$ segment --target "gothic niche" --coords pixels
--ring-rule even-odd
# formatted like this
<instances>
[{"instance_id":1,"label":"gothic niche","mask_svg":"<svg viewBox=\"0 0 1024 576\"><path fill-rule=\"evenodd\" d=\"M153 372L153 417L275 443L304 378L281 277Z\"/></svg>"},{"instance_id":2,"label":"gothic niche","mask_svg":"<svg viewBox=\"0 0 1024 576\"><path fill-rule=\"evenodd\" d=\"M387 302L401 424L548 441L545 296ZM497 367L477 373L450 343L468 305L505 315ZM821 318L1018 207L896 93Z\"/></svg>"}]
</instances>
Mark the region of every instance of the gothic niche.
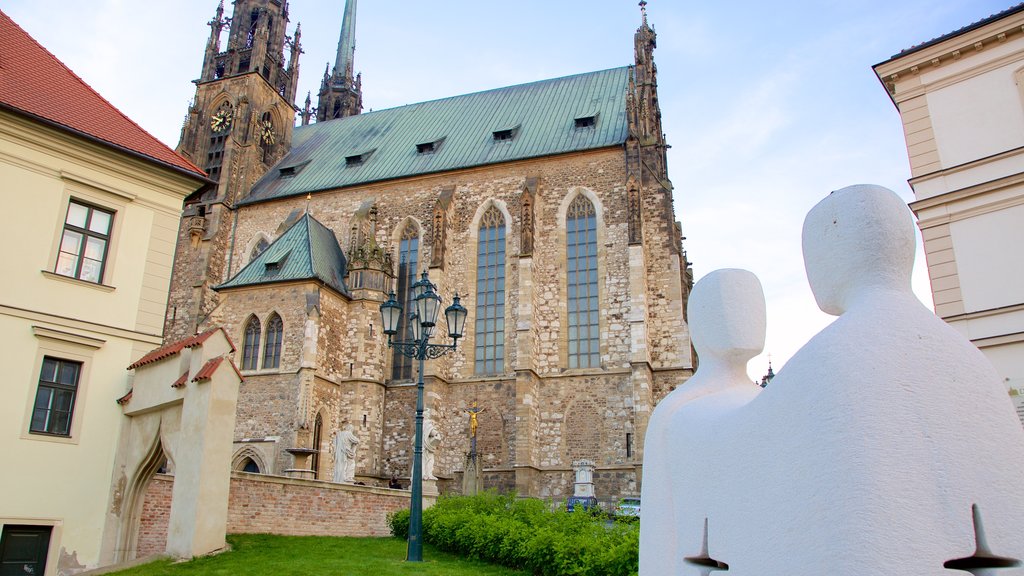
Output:
<instances>
[{"instance_id":1,"label":"gothic niche","mask_svg":"<svg viewBox=\"0 0 1024 576\"><path fill-rule=\"evenodd\" d=\"M447 214L452 198L454 191L454 187L446 187L442 192L435 206L432 221L431 258L430 267L444 268L447 223L448 219Z\"/></svg>"},{"instance_id":2,"label":"gothic niche","mask_svg":"<svg viewBox=\"0 0 1024 576\"><path fill-rule=\"evenodd\" d=\"M641 225L641 196L639 187L634 177L630 176L627 185L628 213L628 240L629 244L638 244L642 242Z\"/></svg>"},{"instance_id":3,"label":"gothic niche","mask_svg":"<svg viewBox=\"0 0 1024 576\"><path fill-rule=\"evenodd\" d=\"M534 229L535 225L534 218L534 196L529 187L524 185L521 197L521 223L520 256L527 256L532 255L534 244Z\"/></svg>"},{"instance_id":4,"label":"gothic niche","mask_svg":"<svg viewBox=\"0 0 1024 576\"><path fill-rule=\"evenodd\" d=\"M371 200L365 204L353 215L348 255L349 261L347 283L350 290L367 289L384 292L391 286L394 275L394 265L391 251L380 246L376 240L376 230L378 215L376 204Z\"/></svg>"}]
</instances>

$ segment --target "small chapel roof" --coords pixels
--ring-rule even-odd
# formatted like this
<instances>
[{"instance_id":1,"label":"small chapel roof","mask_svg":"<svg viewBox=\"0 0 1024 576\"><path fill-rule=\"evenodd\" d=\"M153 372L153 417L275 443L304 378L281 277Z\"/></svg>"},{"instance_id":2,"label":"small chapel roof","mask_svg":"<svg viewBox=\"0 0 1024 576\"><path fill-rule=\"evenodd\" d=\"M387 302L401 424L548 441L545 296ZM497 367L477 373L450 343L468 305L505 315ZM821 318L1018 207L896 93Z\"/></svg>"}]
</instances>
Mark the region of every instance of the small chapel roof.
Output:
<instances>
[{"instance_id":1,"label":"small chapel roof","mask_svg":"<svg viewBox=\"0 0 1024 576\"><path fill-rule=\"evenodd\" d=\"M341 294L349 294L344 281L347 271L347 261L333 231L306 213L262 252L226 283L216 286L215 290L265 284L304 280L320 280Z\"/></svg>"},{"instance_id":2,"label":"small chapel roof","mask_svg":"<svg viewBox=\"0 0 1024 576\"><path fill-rule=\"evenodd\" d=\"M105 99L22 29L8 16L0 10L0 109L8 109L81 136L164 165L195 178L206 179L203 171L152 136Z\"/></svg>"},{"instance_id":3,"label":"small chapel roof","mask_svg":"<svg viewBox=\"0 0 1024 576\"><path fill-rule=\"evenodd\" d=\"M251 194L237 204L249 204L313 192L393 179L624 144L629 134L625 106L631 68L627 66L490 90L355 115L295 128L292 150L253 187Z\"/></svg>"}]
</instances>

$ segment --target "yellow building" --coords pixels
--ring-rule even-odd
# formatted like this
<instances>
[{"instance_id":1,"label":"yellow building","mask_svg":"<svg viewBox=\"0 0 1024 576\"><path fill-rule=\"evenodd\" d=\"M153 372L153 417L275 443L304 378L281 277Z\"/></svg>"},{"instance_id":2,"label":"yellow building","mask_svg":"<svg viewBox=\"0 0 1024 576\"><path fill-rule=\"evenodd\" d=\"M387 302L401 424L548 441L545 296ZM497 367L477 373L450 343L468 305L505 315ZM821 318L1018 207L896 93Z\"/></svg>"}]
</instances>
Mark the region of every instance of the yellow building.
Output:
<instances>
[{"instance_id":1,"label":"yellow building","mask_svg":"<svg viewBox=\"0 0 1024 576\"><path fill-rule=\"evenodd\" d=\"M899 110L904 127L912 176L909 182L917 199L909 205L918 217L922 232L936 313L980 348L1001 374L1024 419L1024 268L1024 122L1024 5L1020 5L904 51L873 67Z\"/></svg>"},{"instance_id":2,"label":"yellow building","mask_svg":"<svg viewBox=\"0 0 1024 576\"><path fill-rule=\"evenodd\" d=\"M104 516L120 503L107 500L122 414L116 400L130 388L128 365L159 345L182 199L209 184L203 172L152 137L102 98L0 11L0 188L5 210L2 235L6 258L0 285L0 363L4 368L4 401L0 403L0 452L5 456L0 482L0 553L4 564L23 563L17 573L42 574L72 573L98 565Z\"/></svg>"}]
</instances>

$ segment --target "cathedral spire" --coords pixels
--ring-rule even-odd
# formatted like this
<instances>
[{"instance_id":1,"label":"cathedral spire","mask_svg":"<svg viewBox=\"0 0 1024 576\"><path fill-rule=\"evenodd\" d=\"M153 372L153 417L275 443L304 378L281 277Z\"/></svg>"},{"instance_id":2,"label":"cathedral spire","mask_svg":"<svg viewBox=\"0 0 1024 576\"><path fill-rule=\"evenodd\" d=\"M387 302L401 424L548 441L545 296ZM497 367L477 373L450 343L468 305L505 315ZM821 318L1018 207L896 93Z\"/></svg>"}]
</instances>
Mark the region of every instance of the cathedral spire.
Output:
<instances>
[{"instance_id":1,"label":"cathedral spire","mask_svg":"<svg viewBox=\"0 0 1024 576\"><path fill-rule=\"evenodd\" d=\"M346 0L336 60L333 70L325 74L318 99L317 114L317 122L360 114L362 107L361 80L354 70L355 33L357 0Z\"/></svg>"},{"instance_id":2,"label":"cathedral spire","mask_svg":"<svg viewBox=\"0 0 1024 576\"><path fill-rule=\"evenodd\" d=\"M340 76L344 77L348 83L352 84L354 61L356 14L357 0L346 0L334 71L335 77Z\"/></svg>"}]
</instances>

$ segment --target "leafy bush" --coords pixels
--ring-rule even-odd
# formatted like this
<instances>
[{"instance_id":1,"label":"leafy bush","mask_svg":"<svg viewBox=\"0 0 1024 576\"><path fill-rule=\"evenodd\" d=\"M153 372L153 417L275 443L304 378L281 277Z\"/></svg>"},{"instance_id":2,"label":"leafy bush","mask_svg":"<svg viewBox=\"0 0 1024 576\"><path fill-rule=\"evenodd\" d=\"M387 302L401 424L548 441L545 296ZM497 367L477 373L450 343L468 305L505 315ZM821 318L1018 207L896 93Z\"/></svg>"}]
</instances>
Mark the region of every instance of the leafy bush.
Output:
<instances>
[{"instance_id":1,"label":"leafy bush","mask_svg":"<svg viewBox=\"0 0 1024 576\"><path fill-rule=\"evenodd\" d=\"M410 509L401 509L387 514L387 521L390 530L393 536L406 540L408 539L409 524L410 518Z\"/></svg>"},{"instance_id":2,"label":"leafy bush","mask_svg":"<svg viewBox=\"0 0 1024 576\"><path fill-rule=\"evenodd\" d=\"M551 511L547 503L536 499L518 499L513 495L501 495L494 492L486 492L474 497L442 496L434 506L423 512L423 540L445 551L518 569L528 570L540 576L619 576L638 572L639 523L605 522L602 516L581 512ZM409 515L408 509L389 515L388 521L394 536L407 539Z\"/></svg>"}]
</instances>

